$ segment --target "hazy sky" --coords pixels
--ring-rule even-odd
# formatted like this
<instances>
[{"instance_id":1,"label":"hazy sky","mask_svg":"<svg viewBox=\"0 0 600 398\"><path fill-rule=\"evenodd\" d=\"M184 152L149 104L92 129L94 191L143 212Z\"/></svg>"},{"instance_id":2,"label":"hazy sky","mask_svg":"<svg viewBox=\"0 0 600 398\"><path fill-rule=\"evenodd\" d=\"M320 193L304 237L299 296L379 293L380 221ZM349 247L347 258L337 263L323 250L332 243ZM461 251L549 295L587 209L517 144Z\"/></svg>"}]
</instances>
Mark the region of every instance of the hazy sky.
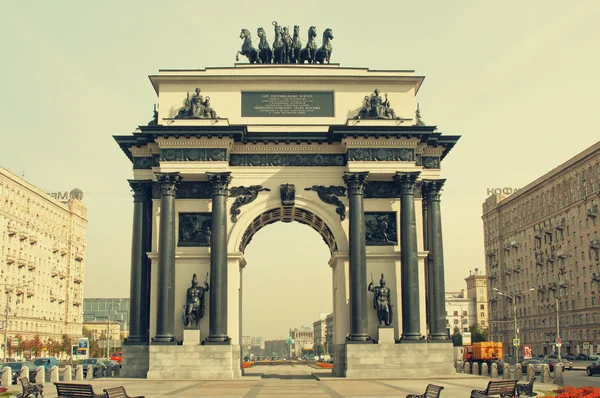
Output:
<instances>
[{"instance_id":1,"label":"hazy sky","mask_svg":"<svg viewBox=\"0 0 600 398\"><path fill-rule=\"evenodd\" d=\"M446 134L460 134L462 138L441 166L448 180L442 202L447 290L461 289L470 269L484 266L481 208L488 187L521 187L599 140L595 125L600 92L599 1L499 1L372 2L340 0L287 2L282 0L253 2L227 1L110 1L92 2L72 1L32 2L0 1L0 37L2 86L0 164L44 190L63 191L81 187L88 210L85 297L128 296L132 205L127 179L132 177L131 164L112 139L112 134L125 135L151 119L155 94L146 76L164 68L190 69L211 66L232 66L241 43L239 36L240 28L254 30L275 20L284 25L317 26L319 32L328 27L334 30L332 62L375 69L411 69L427 77L418 95L424 120ZM244 334L283 335L288 327L308 325L322 312L331 311L331 273L327 264L328 252L317 233L297 224L275 224L260 231L247 249L248 264L245 274L245 301L257 304L243 308L247 324ZM287 286L277 301L299 314L296 321L280 318L279 324L271 324L265 310L270 289L250 287L252 278L262 279L266 272L276 272L278 283ZM319 244L298 245L281 239L289 230ZM286 261L285 250L296 250L293 265ZM269 255L275 241L280 250Z\"/></svg>"}]
</instances>

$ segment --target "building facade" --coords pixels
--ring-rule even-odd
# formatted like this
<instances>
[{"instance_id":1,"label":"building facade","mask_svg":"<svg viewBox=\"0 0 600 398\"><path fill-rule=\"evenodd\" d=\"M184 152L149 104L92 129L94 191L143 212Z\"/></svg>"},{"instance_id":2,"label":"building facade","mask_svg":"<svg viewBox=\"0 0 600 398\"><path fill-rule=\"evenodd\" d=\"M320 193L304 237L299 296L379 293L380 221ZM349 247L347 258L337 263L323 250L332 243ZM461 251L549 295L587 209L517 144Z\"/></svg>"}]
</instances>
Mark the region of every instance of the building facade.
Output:
<instances>
[{"instance_id":1,"label":"building facade","mask_svg":"<svg viewBox=\"0 0 600 398\"><path fill-rule=\"evenodd\" d=\"M121 335L126 335L129 329L128 325L129 317L129 308L130 302L129 298L85 298L83 302L83 318L84 322L104 321L105 323L109 318L112 323L117 323L120 325Z\"/></svg>"},{"instance_id":2,"label":"building facade","mask_svg":"<svg viewBox=\"0 0 600 398\"><path fill-rule=\"evenodd\" d=\"M70 192L51 195L33 186L4 168L0 168L0 279L7 298L2 301L2 319L6 321L6 339L20 335L25 341L39 335L43 343L49 339L59 340L64 333L74 337L82 335L84 258L87 226L86 208L82 201L83 195L81 190L75 189Z\"/></svg>"},{"instance_id":3,"label":"building facade","mask_svg":"<svg viewBox=\"0 0 600 398\"><path fill-rule=\"evenodd\" d=\"M313 329L314 343L313 341L314 351L313 349L315 355L320 354L326 352L326 319L327 315L326 313L322 313L317 321L313 323Z\"/></svg>"},{"instance_id":4,"label":"building facade","mask_svg":"<svg viewBox=\"0 0 600 398\"><path fill-rule=\"evenodd\" d=\"M469 313L475 315L475 322L479 325L480 329L488 329L488 300L487 281L487 277L483 271L475 267L474 273L470 271L470 275L465 279L467 286L467 296L471 301L471 308L469 309Z\"/></svg>"},{"instance_id":5,"label":"building facade","mask_svg":"<svg viewBox=\"0 0 600 398\"><path fill-rule=\"evenodd\" d=\"M332 354L334 351L334 335L335 337L334 328L334 317L333 313L331 313L326 316L326 341L327 353Z\"/></svg>"},{"instance_id":6,"label":"building facade","mask_svg":"<svg viewBox=\"0 0 600 398\"><path fill-rule=\"evenodd\" d=\"M303 327L299 328L291 329L289 331L290 339L295 340L291 348L293 357L300 358L309 351L312 353L313 352L314 332L308 327Z\"/></svg>"},{"instance_id":7,"label":"building facade","mask_svg":"<svg viewBox=\"0 0 600 398\"><path fill-rule=\"evenodd\" d=\"M446 292L446 298L445 302L446 308L446 326L447 330L450 335L457 334L462 334L469 331L469 326L476 322L476 316L473 312L474 307L472 298L467 297L464 290L460 292Z\"/></svg>"},{"instance_id":8,"label":"building facade","mask_svg":"<svg viewBox=\"0 0 600 398\"><path fill-rule=\"evenodd\" d=\"M559 329L564 353L595 352L600 344L598 333L598 309L600 274L598 226L597 222L600 185L600 143L597 143L508 197L501 194L488 197L483 205L484 240L489 288L490 322L490 338L512 346L516 322L521 345L532 345L534 353L544 354L556 349L555 343ZM589 349L584 349L584 343L589 343Z\"/></svg>"}]
</instances>

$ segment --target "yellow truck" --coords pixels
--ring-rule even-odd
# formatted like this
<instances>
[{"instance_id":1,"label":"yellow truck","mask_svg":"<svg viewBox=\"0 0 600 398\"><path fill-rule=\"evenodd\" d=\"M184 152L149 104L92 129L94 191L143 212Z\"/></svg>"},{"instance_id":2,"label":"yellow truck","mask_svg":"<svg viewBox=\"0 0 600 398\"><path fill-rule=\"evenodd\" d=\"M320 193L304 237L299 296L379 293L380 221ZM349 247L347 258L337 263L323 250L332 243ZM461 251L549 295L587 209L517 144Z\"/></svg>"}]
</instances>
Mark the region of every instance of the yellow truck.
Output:
<instances>
[{"instance_id":1,"label":"yellow truck","mask_svg":"<svg viewBox=\"0 0 600 398\"><path fill-rule=\"evenodd\" d=\"M492 362L496 362L504 358L503 346L501 342L478 342L464 347L463 361L473 363L488 363L490 366Z\"/></svg>"}]
</instances>

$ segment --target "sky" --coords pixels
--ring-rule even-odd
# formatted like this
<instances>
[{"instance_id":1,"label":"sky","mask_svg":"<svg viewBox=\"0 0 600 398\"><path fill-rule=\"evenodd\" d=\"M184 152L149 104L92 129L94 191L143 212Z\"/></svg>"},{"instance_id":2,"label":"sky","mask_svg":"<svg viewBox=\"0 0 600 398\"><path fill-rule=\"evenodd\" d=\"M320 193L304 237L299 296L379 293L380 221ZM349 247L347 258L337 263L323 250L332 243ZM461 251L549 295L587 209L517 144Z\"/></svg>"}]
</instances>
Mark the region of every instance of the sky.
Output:
<instances>
[{"instance_id":1,"label":"sky","mask_svg":"<svg viewBox=\"0 0 600 398\"><path fill-rule=\"evenodd\" d=\"M600 90L599 1L451 1L369 3L345 0L303 1L292 7L285 1L238 2L224 0L217 2L112 1L92 2L70 1L34 2L0 1L1 98L0 115L0 165L46 191L68 191L76 187L83 190L88 213L85 297L128 297L132 207L127 179L132 177L131 164L112 139L112 135L125 135L150 120L156 97L147 77L161 69L187 69L233 65L241 44L239 30L267 26L275 19L283 25L330 27L334 33L332 62L347 66L381 69L412 69L427 77L417 96L423 120L445 134L463 136L442 163L443 176L448 179L442 198L442 208L447 290L460 290L471 269L484 267L481 207L489 188L522 187L598 141L595 123ZM259 231L248 248L244 299L255 303L253 311L244 307L244 334L284 336L288 328L312 324L320 312L331 312L331 272L327 264L328 252L317 233L302 225L277 223ZM275 294L284 294L286 308L302 310L294 319L283 319L276 325L268 320L264 310ZM257 283L275 267L279 279L274 284L288 287L280 293L251 287L253 278ZM292 263L286 262L286 251L297 250L295 243L280 238L291 233L306 237L308 250L300 250ZM275 240L280 251L269 251ZM303 297L302 305L293 297Z\"/></svg>"}]
</instances>

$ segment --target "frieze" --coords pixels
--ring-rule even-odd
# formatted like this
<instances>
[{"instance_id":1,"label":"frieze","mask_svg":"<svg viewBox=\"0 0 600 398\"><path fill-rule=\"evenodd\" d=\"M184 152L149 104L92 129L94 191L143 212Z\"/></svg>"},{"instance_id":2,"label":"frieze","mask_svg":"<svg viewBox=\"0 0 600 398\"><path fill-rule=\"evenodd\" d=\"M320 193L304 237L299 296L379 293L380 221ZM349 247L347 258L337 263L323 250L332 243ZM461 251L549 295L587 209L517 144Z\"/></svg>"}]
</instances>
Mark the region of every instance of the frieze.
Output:
<instances>
[{"instance_id":1,"label":"frieze","mask_svg":"<svg viewBox=\"0 0 600 398\"><path fill-rule=\"evenodd\" d=\"M396 212L364 212L365 224L366 244L371 246L384 245L395 245L398 243L396 217Z\"/></svg>"},{"instance_id":2,"label":"frieze","mask_svg":"<svg viewBox=\"0 0 600 398\"><path fill-rule=\"evenodd\" d=\"M388 199L399 199L401 196L401 188L396 182L378 181L369 181L365 188L365 193L364 195L365 199L385 198ZM421 182L417 181L415 185L414 192L415 198L421 198Z\"/></svg>"},{"instance_id":3,"label":"frieze","mask_svg":"<svg viewBox=\"0 0 600 398\"><path fill-rule=\"evenodd\" d=\"M422 164L423 168L428 169L440 169L440 157L436 156L422 156Z\"/></svg>"},{"instance_id":4,"label":"frieze","mask_svg":"<svg viewBox=\"0 0 600 398\"><path fill-rule=\"evenodd\" d=\"M212 186L209 182L203 181L182 181L179 186L176 193L176 199L208 199L212 198ZM160 199L161 191L161 184L157 182L153 182L152 187L152 199Z\"/></svg>"},{"instance_id":5,"label":"frieze","mask_svg":"<svg viewBox=\"0 0 600 398\"><path fill-rule=\"evenodd\" d=\"M151 157L134 157L133 160L133 169L151 169L153 166L153 158Z\"/></svg>"},{"instance_id":6,"label":"frieze","mask_svg":"<svg viewBox=\"0 0 600 398\"><path fill-rule=\"evenodd\" d=\"M342 154L295 154L281 153L279 154L231 154L229 162L230 166L285 166L308 167L346 166L346 156Z\"/></svg>"},{"instance_id":7,"label":"frieze","mask_svg":"<svg viewBox=\"0 0 600 398\"><path fill-rule=\"evenodd\" d=\"M264 191L272 191L268 188L265 188L260 185L254 185L246 187L243 186L230 188L229 193L229 197L237 197L231 207L230 212L231 222L237 222L237 218L241 212L240 207L250 203L254 201L257 197L259 192Z\"/></svg>"},{"instance_id":8,"label":"frieze","mask_svg":"<svg viewBox=\"0 0 600 398\"><path fill-rule=\"evenodd\" d=\"M212 213L179 213L178 246L181 247L210 246L211 236Z\"/></svg>"},{"instance_id":9,"label":"frieze","mask_svg":"<svg viewBox=\"0 0 600 398\"><path fill-rule=\"evenodd\" d=\"M317 192L318 196L324 203L328 204L332 204L337 207L336 212L340 216L340 221L344 221L346 216L346 210L345 206L338 197L344 197L346 194L346 188L342 186L329 186L329 187L313 185L314 186L305 189L305 191L313 191Z\"/></svg>"},{"instance_id":10,"label":"frieze","mask_svg":"<svg viewBox=\"0 0 600 398\"><path fill-rule=\"evenodd\" d=\"M347 155L349 161L415 161L415 152L414 148L349 148Z\"/></svg>"},{"instance_id":11,"label":"frieze","mask_svg":"<svg viewBox=\"0 0 600 398\"><path fill-rule=\"evenodd\" d=\"M176 148L162 149L161 147L160 154L160 161L225 161L229 160L228 157L227 149L223 148Z\"/></svg>"}]
</instances>

